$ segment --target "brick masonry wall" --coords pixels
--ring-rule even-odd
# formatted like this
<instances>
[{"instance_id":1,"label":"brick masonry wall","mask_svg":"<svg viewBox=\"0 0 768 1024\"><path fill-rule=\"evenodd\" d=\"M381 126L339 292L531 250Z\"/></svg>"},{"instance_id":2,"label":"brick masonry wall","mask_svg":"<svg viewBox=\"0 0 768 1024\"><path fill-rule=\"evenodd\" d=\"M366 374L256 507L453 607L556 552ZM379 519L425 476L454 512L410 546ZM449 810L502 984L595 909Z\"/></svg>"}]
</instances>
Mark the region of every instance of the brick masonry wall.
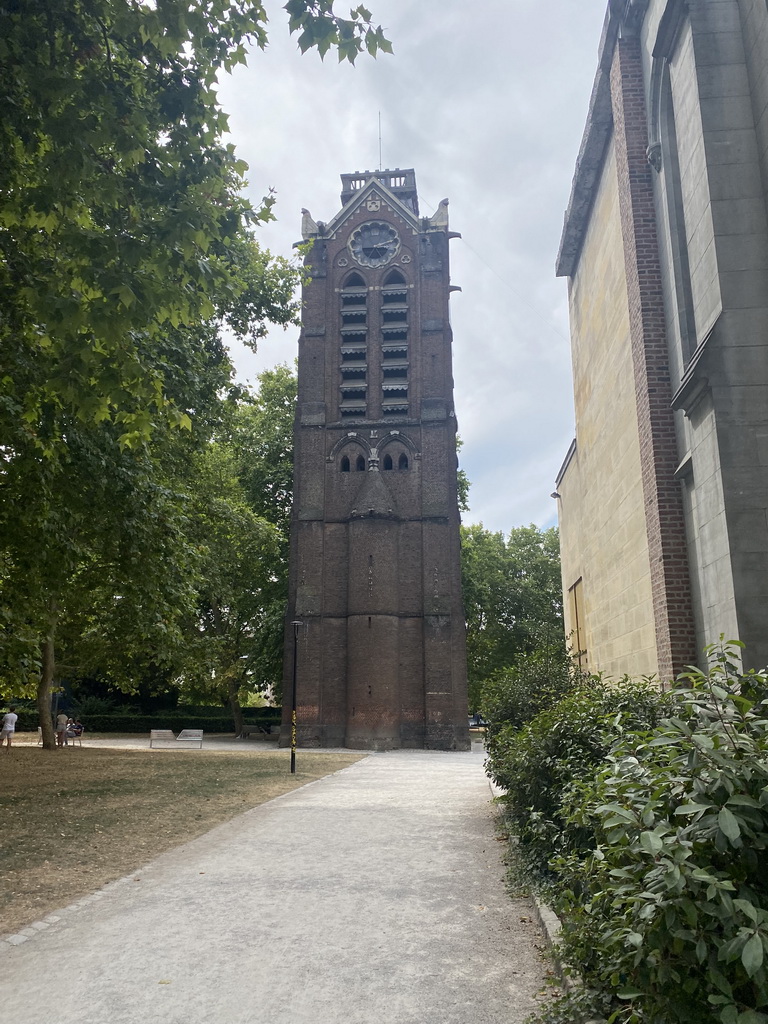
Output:
<instances>
[{"instance_id":1,"label":"brick masonry wall","mask_svg":"<svg viewBox=\"0 0 768 1024\"><path fill-rule=\"evenodd\" d=\"M453 412L447 230L435 230L384 202L372 213L364 200L316 241L306 260L312 278L303 291L303 324L299 347L299 384L288 619L303 620L297 659L298 733L301 745L386 749L399 746L463 748L468 745L464 620L461 602L455 444L456 421ZM366 416L342 418L340 402L342 318L341 290L351 271L359 272L366 284ZM383 417L383 293L387 278L395 266L407 281L408 411ZM397 259L382 268L358 267L346 244L352 231L369 220L391 222L401 237ZM286 632L284 684L289 693L293 663L292 630ZM288 739L288 701L281 741ZM401 455L408 465L398 469Z\"/></svg>"},{"instance_id":2,"label":"brick masonry wall","mask_svg":"<svg viewBox=\"0 0 768 1024\"><path fill-rule=\"evenodd\" d=\"M670 679L686 665L694 663L697 657L690 587L682 497L678 481L674 477L678 455L671 401L671 386L651 169L646 157L648 141L645 97L640 40L630 36L617 40L611 70L611 86L622 231L624 246L644 499L659 672L662 679Z\"/></svg>"}]
</instances>

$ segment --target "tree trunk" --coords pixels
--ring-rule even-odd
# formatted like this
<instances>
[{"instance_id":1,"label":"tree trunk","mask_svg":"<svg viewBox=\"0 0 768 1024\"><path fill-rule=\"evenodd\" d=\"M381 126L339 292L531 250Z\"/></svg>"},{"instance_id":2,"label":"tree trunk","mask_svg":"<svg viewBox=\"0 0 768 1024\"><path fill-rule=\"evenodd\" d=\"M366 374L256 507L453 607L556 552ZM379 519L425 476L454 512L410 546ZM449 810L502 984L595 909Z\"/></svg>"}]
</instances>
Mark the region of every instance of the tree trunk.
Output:
<instances>
[{"instance_id":1,"label":"tree trunk","mask_svg":"<svg viewBox=\"0 0 768 1024\"><path fill-rule=\"evenodd\" d=\"M51 700L55 671L55 645L54 640L57 617L57 606L55 600L50 601L50 614L48 624L48 632L43 645L41 674L37 689L37 704L39 716L39 722L42 730L43 748L47 750L56 750L55 737L51 713Z\"/></svg>"},{"instance_id":2,"label":"tree trunk","mask_svg":"<svg viewBox=\"0 0 768 1024\"><path fill-rule=\"evenodd\" d=\"M242 733L244 722L243 712L239 700L239 686L237 678L228 680L227 689L228 687L228 697L234 722L236 736L240 736Z\"/></svg>"}]
</instances>

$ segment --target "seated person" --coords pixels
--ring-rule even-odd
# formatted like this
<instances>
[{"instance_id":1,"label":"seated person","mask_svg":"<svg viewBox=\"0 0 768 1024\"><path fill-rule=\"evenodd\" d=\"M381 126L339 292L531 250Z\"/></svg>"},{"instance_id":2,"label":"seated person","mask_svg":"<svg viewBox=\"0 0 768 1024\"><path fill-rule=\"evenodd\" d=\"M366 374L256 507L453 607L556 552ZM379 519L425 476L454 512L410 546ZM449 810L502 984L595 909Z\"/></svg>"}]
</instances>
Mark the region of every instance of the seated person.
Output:
<instances>
[{"instance_id":1,"label":"seated person","mask_svg":"<svg viewBox=\"0 0 768 1024\"><path fill-rule=\"evenodd\" d=\"M76 721L69 717L67 724L66 736L69 738L76 738L81 737L84 730L83 726L79 719Z\"/></svg>"}]
</instances>

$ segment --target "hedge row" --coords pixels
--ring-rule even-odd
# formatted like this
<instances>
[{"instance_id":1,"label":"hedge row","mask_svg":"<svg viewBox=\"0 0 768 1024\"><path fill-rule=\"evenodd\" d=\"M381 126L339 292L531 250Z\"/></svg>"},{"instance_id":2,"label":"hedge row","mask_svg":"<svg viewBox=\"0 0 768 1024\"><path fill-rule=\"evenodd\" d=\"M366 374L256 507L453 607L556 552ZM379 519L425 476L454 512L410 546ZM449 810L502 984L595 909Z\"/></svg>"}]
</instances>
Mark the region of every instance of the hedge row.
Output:
<instances>
[{"instance_id":1,"label":"hedge row","mask_svg":"<svg viewBox=\"0 0 768 1024\"><path fill-rule=\"evenodd\" d=\"M132 714L124 715L97 715L87 716L83 722L87 732L107 732L148 733L152 729L171 729L177 732L185 728L194 728L215 733L234 733L234 722L230 713L216 711L206 715L189 715L176 712L158 713L151 715ZM277 708L247 709L243 720L250 725L260 725L267 729L273 725L278 725L281 720L281 709ZM36 731L39 721L37 713L32 711L20 710L17 725L19 731Z\"/></svg>"}]
</instances>

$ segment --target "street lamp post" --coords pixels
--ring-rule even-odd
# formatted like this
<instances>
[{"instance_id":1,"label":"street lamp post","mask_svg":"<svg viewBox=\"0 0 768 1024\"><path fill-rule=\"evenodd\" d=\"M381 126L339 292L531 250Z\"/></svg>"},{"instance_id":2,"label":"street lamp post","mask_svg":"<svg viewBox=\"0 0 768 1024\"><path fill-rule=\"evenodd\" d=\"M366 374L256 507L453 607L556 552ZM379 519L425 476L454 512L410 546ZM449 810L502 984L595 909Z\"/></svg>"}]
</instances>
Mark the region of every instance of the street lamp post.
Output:
<instances>
[{"instance_id":1,"label":"street lamp post","mask_svg":"<svg viewBox=\"0 0 768 1024\"><path fill-rule=\"evenodd\" d=\"M293 628L293 663L292 686L291 713L291 751L290 770L291 774L295 774L296 766L297 724L297 652L299 629L303 623L301 620L293 620L291 624Z\"/></svg>"}]
</instances>

